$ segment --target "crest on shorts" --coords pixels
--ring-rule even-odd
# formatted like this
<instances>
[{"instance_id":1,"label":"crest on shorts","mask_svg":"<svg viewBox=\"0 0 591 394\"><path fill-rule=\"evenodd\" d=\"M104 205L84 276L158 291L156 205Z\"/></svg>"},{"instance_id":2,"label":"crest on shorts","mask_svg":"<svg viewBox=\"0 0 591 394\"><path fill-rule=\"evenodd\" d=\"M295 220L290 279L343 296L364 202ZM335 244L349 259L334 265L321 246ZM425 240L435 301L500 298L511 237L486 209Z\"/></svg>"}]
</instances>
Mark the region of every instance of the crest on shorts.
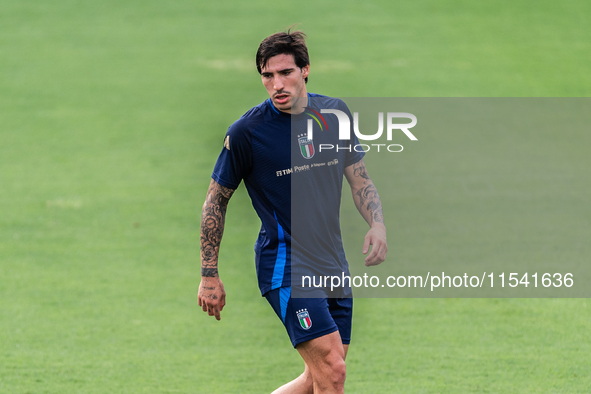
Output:
<instances>
[{"instance_id":1,"label":"crest on shorts","mask_svg":"<svg viewBox=\"0 0 591 394\"><path fill-rule=\"evenodd\" d=\"M312 325L312 323L308 312L306 308L301 310L297 311L297 317L299 321L302 328L306 330L310 329Z\"/></svg>"}]
</instances>

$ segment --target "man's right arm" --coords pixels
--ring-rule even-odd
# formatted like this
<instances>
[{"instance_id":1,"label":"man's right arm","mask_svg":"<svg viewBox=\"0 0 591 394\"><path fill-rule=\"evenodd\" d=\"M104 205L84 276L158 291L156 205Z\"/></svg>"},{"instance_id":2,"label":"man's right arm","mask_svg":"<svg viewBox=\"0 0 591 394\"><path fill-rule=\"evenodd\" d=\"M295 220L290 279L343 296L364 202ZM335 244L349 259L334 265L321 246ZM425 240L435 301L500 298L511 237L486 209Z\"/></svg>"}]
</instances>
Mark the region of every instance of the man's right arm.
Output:
<instances>
[{"instance_id":1,"label":"man's right arm","mask_svg":"<svg viewBox=\"0 0 591 394\"><path fill-rule=\"evenodd\" d=\"M209 316L215 316L217 320L220 320L220 312L224 307L226 294L222 283L218 274L218 260L219 250L224 228L226 210L228 202L235 190L223 186L212 179L208 190L206 199L203 207L201 221L200 241L201 251L201 281L198 294L198 303Z\"/></svg>"}]
</instances>

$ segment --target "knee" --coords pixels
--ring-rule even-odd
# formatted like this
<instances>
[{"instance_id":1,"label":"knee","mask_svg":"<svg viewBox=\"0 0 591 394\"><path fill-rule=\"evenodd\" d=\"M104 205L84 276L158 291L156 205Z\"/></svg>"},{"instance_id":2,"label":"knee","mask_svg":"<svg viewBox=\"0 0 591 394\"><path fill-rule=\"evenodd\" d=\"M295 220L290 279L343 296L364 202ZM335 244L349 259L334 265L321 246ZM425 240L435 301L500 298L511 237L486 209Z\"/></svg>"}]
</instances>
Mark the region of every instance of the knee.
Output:
<instances>
[{"instance_id":1,"label":"knee","mask_svg":"<svg viewBox=\"0 0 591 394\"><path fill-rule=\"evenodd\" d=\"M333 388L339 391L343 391L346 377L346 365L344 359L338 355L334 355L336 356L325 358L324 378L326 383Z\"/></svg>"},{"instance_id":2,"label":"knee","mask_svg":"<svg viewBox=\"0 0 591 394\"><path fill-rule=\"evenodd\" d=\"M331 381L334 387L343 388L345 383L346 375L346 366L345 362L342 358L331 365Z\"/></svg>"}]
</instances>

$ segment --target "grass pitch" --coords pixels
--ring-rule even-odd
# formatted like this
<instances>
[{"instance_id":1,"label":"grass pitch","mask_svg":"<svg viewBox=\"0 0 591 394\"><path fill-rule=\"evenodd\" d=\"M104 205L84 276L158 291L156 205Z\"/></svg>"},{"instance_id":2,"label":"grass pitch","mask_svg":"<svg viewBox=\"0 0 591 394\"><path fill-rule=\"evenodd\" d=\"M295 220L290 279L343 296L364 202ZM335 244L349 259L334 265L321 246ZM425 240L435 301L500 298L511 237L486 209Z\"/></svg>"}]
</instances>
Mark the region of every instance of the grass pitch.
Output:
<instances>
[{"instance_id":1,"label":"grass pitch","mask_svg":"<svg viewBox=\"0 0 591 394\"><path fill-rule=\"evenodd\" d=\"M93 2L58 0L52 2L0 0L0 291L0 393L266 393L299 374L303 366L276 317L257 291L252 248L259 224L242 186L231 200L219 267L228 293L228 304L219 323L198 310L196 298L199 275L199 213L212 168L228 124L266 97L252 61L259 41L269 34L299 21L308 34L312 63L309 91L335 96L588 96L591 89L591 30L586 22L591 9L588 1L493 2L437 1L300 3L159 1ZM488 299L356 299L353 340L348 359L348 393L587 393L591 390L590 307L587 300L543 299L506 300Z\"/></svg>"}]
</instances>

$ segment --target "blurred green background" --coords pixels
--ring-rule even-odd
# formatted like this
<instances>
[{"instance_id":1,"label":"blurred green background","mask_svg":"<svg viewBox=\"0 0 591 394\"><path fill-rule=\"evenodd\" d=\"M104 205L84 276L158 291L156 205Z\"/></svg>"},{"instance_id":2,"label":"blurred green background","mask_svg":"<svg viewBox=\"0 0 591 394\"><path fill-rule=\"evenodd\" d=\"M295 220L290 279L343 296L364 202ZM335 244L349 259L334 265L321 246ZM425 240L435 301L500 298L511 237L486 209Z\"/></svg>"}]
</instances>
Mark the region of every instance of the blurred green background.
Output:
<instances>
[{"instance_id":1,"label":"blurred green background","mask_svg":"<svg viewBox=\"0 0 591 394\"><path fill-rule=\"evenodd\" d=\"M230 204L219 267L229 297L220 323L199 311L196 298L199 279L199 215L211 172L228 125L266 97L253 63L260 40L295 23L307 33L311 60L309 91L334 96L498 97L509 96L588 96L591 89L591 4L587 1L402 1L270 3L266 2L126 1L0 1L0 393L267 393L301 372L303 366L275 315L259 294L254 274L253 245L259 225L243 186L237 191ZM588 393L591 389L590 317L586 299L489 299L356 299L353 342L348 359L347 393Z\"/></svg>"},{"instance_id":2,"label":"blurred green background","mask_svg":"<svg viewBox=\"0 0 591 394\"><path fill-rule=\"evenodd\" d=\"M354 288L355 297L499 297L503 298L536 297L591 298L591 267L589 263L591 231L591 185L587 180L591 164L590 147L591 98L506 97L472 98L431 98L427 97L379 98L344 98L351 112L358 113L359 130L370 135L377 130L377 113L404 111L415 115L419 122L410 130L419 140L411 142L400 129L392 131L391 142L384 136L375 141L364 141L367 151L364 161L380 195L389 238L392 242L388 263L369 269L363 264L362 246L367 227L346 191L340 216L343 239L352 274L377 276L384 285L388 276L421 276L430 285L420 288L379 286ZM428 273L437 277L448 276L445 288L431 289ZM452 277L465 275L472 280L472 285L466 286L456 281L457 287L451 285ZM390 153L384 145L378 153L376 143L395 144L390 150L405 149L400 153ZM509 284L509 273L515 273L522 285L513 287ZM574 284L560 285L567 272L575 278ZM500 276L505 271L504 287ZM476 283L484 278L482 287Z\"/></svg>"}]
</instances>

